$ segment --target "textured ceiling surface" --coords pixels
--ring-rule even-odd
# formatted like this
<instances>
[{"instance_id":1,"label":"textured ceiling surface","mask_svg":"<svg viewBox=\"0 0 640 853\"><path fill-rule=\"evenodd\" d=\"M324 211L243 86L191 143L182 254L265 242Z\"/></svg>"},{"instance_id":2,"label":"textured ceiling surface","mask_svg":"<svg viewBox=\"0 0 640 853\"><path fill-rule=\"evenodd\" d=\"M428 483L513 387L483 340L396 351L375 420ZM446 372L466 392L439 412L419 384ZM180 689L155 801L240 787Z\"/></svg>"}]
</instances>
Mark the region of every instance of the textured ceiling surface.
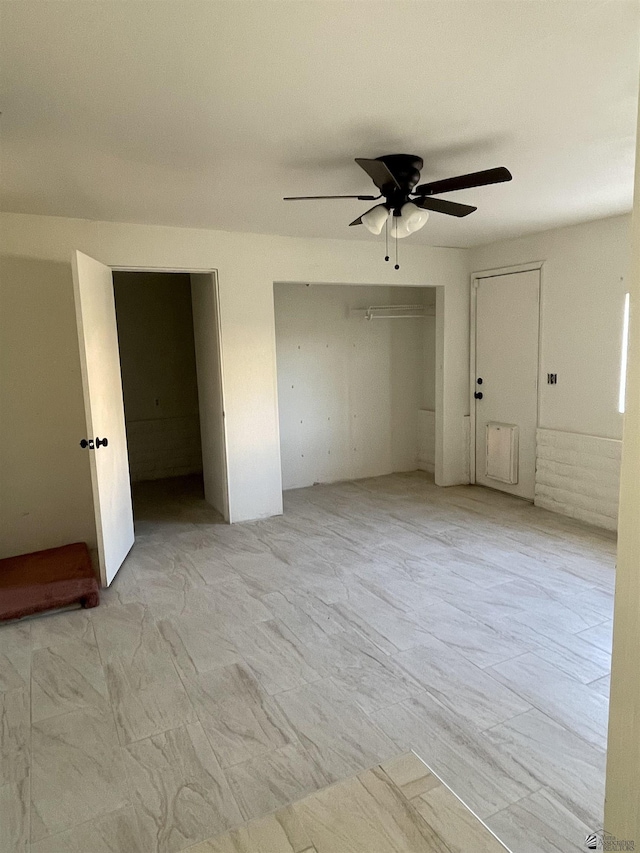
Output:
<instances>
[{"instance_id":1,"label":"textured ceiling surface","mask_svg":"<svg viewBox=\"0 0 640 853\"><path fill-rule=\"evenodd\" d=\"M23 1L2 3L2 210L19 212L293 235L377 240L363 229L346 226L370 205L356 201L282 202L282 195L373 192L374 187L352 159L402 151L424 157L423 181L505 164L514 174L512 183L449 194L451 199L478 205L478 211L462 221L433 213L425 229L408 239L436 245L467 246L627 211L631 208L639 70L640 4L637 0L380 0L292 0L222 0Z\"/></svg>"}]
</instances>

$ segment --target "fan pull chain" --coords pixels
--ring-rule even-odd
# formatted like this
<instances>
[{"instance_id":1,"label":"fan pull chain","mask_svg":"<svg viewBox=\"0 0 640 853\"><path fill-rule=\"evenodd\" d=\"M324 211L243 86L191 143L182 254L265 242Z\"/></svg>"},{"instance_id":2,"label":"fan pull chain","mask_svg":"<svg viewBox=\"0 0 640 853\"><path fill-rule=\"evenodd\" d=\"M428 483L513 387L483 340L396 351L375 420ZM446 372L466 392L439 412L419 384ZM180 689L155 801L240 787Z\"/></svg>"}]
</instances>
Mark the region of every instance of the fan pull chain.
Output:
<instances>
[{"instance_id":1,"label":"fan pull chain","mask_svg":"<svg viewBox=\"0 0 640 853\"><path fill-rule=\"evenodd\" d=\"M397 231L398 223L396 223L395 249L395 270L399 270L400 267L398 261L398 240Z\"/></svg>"},{"instance_id":2,"label":"fan pull chain","mask_svg":"<svg viewBox=\"0 0 640 853\"><path fill-rule=\"evenodd\" d=\"M388 228L389 216L385 221L385 260L387 263L390 259L389 255L388 236Z\"/></svg>"}]
</instances>

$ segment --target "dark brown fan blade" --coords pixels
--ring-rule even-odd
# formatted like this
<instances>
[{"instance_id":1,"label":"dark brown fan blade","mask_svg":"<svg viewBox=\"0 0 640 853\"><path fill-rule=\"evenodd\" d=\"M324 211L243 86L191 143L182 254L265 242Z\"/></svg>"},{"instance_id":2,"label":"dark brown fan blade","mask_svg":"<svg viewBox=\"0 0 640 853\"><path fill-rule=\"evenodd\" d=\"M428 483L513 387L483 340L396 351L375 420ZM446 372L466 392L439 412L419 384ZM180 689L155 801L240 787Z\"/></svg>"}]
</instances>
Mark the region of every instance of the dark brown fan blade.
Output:
<instances>
[{"instance_id":1,"label":"dark brown fan blade","mask_svg":"<svg viewBox=\"0 0 640 853\"><path fill-rule=\"evenodd\" d=\"M418 195L432 195L508 181L512 180L512 175L506 167L490 169L419 185L415 188L414 193Z\"/></svg>"},{"instance_id":2,"label":"dark brown fan blade","mask_svg":"<svg viewBox=\"0 0 640 853\"><path fill-rule=\"evenodd\" d=\"M284 197L284 200L312 200L335 199L357 199L363 201L367 201L376 200L382 196L362 195L329 195L327 196L315 196L293 197Z\"/></svg>"},{"instance_id":3,"label":"dark brown fan blade","mask_svg":"<svg viewBox=\"0 0 640 853\"><path fill-rule=\"evenodd\" d=\"M424 198L416 198L412 199L413 204L420 208L457 217L465 217L478 209L473 206L452 202L447 200L428 197Z\"/></svg>"},{"instance_id":4,"label":"dark brown fan blade","mask_svg":"<svg viewBox=\"0 0 640 853\"><path fill-rule=\"evenodd\" d=\"M377 187L382 190L384 186L392 185L399 189L400 184L384 162L376 159L355 158L355 162L367 173Z\"/></svg>"}]
</instances>

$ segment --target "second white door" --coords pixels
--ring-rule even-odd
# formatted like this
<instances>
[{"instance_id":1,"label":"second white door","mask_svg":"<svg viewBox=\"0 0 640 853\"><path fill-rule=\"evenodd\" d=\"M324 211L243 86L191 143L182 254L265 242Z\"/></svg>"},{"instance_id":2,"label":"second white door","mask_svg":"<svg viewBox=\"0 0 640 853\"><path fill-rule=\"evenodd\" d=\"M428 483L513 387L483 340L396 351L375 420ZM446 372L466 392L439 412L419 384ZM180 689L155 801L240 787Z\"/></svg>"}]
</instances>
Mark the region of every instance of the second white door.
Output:
<instances>
[{"instance_id":1,"label":"second white door","mask_svg":"<svg viewBox=\"0 0 640 853\"><path fill-rule=\"evenodd\" d=\"M112 581L134 543L134 529L116 319L111 268L76 250L72 259L75 301L86 420L86 430L82 452L89 454L101 581L102 586L107 587ZM69 436L70 441L76 443L79 436Z\"/></svg>"},{"instance_id":2,"label":"second white door","mask_svg":"<svg viewBox=\"0 0 640 853\"><path fill-rule=\"evenodd\" d=\"M533 500L535 488L536 436L538 413L538 350L540 274L539 269L477 279L476 295L476 370L474 380L476 470L475 475L476 483Z\"/></svg>"}]
</instances>

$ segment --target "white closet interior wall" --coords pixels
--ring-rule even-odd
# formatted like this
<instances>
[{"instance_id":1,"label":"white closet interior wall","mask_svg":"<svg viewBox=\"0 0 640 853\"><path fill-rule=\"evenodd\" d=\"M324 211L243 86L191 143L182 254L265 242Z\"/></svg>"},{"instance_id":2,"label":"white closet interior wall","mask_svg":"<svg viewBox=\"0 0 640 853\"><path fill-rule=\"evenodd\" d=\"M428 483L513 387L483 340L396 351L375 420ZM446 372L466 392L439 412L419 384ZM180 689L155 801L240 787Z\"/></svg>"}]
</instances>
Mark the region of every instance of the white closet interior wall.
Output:
<instances>
[{"instance_id":1,"label":"white closet interior wall","mask_svg":"<svg viewBox=\"0 0 640 853\"><path fill-rule=\"evenodd\" d=\"M425 468L433 458L435 378L435 289L429 288L278 283L274 284L281 454L284 489L308 486L316 482L330 482ZM424 302L426 317L366 320L352 312L374 305L413 305Z\"/></svg>"}]
</instances>

